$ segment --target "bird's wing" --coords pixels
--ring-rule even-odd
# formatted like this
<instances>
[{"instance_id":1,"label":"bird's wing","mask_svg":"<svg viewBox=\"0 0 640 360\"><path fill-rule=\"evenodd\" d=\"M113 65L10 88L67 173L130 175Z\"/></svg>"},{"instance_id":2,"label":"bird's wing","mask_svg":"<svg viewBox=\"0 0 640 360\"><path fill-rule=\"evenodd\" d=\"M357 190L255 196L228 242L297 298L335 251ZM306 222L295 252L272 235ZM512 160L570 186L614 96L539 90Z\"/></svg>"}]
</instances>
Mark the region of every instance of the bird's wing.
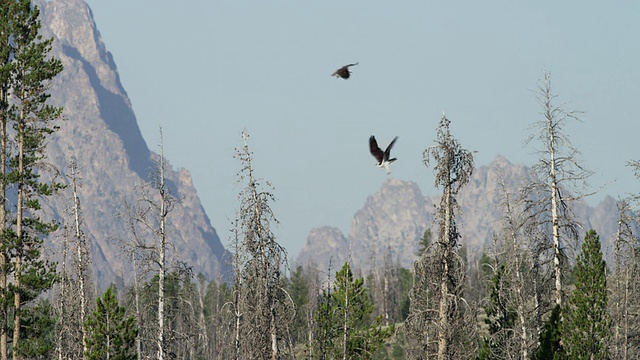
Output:
<instances>
[{"instance_id":1,"label":"bird's wing","mask_svg":"<svg viewBox=\"0 0 640 360\"><path fill-rule=\"evenodd\" d=\"M388 160L390 156L390 152L393 146L398 138L397 136L396 136L387 147L385 151L384 152L384 157L387 161Z\"/></svg>"},{"instance_id":2,"label":"bird's wing","mask_svg":"<svg viewBox=\"0 0 640 360\"><path fill-rule=\"evenodd\" d=\"M332 75L333 76L340 77L344 79L348 79L350 76L350 74L349 67L358 65L358 62L354 63L343 66L335 71Z\"/></svg>"},{"instance_id":3,"label":"bird's wing","mask_svg":"<svg viewBox=\"0 0 640 360\"><path fill-rule=\"evenodd\" d=\"M379 147L374 136L372 135L369 140L370 153L377 159L378 163L382 162L384 157L384 153L383 152Z\"/></svg>"}]
</instances>

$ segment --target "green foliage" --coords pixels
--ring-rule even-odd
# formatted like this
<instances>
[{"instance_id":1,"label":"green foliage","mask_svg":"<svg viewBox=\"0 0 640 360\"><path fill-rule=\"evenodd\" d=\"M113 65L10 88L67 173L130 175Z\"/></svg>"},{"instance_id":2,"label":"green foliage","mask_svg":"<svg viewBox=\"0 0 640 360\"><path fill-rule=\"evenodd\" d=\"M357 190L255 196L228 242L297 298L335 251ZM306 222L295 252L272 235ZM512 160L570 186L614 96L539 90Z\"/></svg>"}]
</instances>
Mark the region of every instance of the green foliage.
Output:
<instances>
[{"instance_id":1,"label":"green foliage","mask_svg":"<svg viewBox=\"0 0 640 360\"><path fill-rule=\"evenodd\" d=\"M55 347L55 325L56 325L53 308L51 304L48 300L40 299L36 305L29 308L22 319L21 325L24 329L23 336L19 345L18 353L27 358L53 358Z\"/></svg>"},{"instance_id":2,"label":"green foliage","mask_svg":"<svg viewBox=\"0 0 640 360\"><path fill-rule=\"evenodd\" d=\"M300 266L295 269L288 281L287 289L293 301L296 310L295 313L295 317L291 325L292 340L294 344L305 342L307 331L307 309L309 305L309 284L301 267Z\"/></svg>"},{"instance_id":3,"label":"green foliage","mask_svg":"<svg viewBox=\"0 0 640 360\"><path fill-rule=\"evenodd\" d=\"M405 321L409 314L410 306L410 298L409 294L413 283L413 276L412 272L408 269L404 268L399 268L399 277L401 284L402 292L401 296L400 305L398 309L398 318L401 322Z\"/></svg>"},{"instance_id":4,"label":"green foliage","mask_svg":"<svg viewBox=\"0 0 640 360\"><path fill-rule=\"evenodd\" d=\"M565 315L560 327L564 346L569 359L608 359L607 343L611 325L607 311L606 265L601 252L601 245L599 237L593 229L586 234L581 252L578 256L574 274L575 282L575 288L566 304Z\"/></svg>"},{"instance_id":5,"label":"green foliage","mask_svg":"<svg viewBox=\"0 0 640 360\"><path fill-rule=\"evenodd\" d=\"M489 297L489 302L484 308L486 315L484 322L488 325L489 331L489 336L483 339L478 359L490 359L496 357L502 358L505 347L504 342L508 341L508 337L512 335L512 331L517 319L517 314L505 299L503 289L509 286L504 283L503 275L505 274L505 265L500 265L494 274L491 280L491 293Z\"/></svg>"},{"instance_id":6,"label":"green foliage","mask_svg":"<svg viewBox=\"0 0 640 360\"><path fill-rule=\"evenodd\" d=\"M325 289L320 297L318 310L315 316L316 328L313 349L314 355L319 358L342 358L346 349L346 358L370 359L384 344L385 340L389 338L394 332L394 326L384 328L380 325L383 319L379 316L371 321L370 316L373 310L373 305L364 286L364 278L354 278L352 271L348 262L343 265L341 270L337 272L333 290Z\"/></svg>"},{"instance_id":7,"label":"green foliage","mask_svg":"<svg viewBox=\"0 0 640 360\"><path fill-rule=\"evenodd\" d=\"M549 318L545 324L539 338L540 345L535 355L535 359L541 360L556 359L564 359L564 354L562 346L559 326L561 313L561 309L559 305L556 305L553 309Z\"/></svg>"},{"instance_id":8,"label":"green foliage","mask_svg":"<svg viewBox=\"0 0 640 360\"><path fill-rule=\"evenodd\" d=\"M422 236L419 241L418 246L417 257L421 256L431 244L432 240L432 233L430 228L427 228Z\"/></svg>"},{"instance_id":9,"label":"green foliage","mask_svg":"<svg viewBox=\"0 0 640 360\"><path fill-rule=\"evenodd\" d=\"M127 360L136 358L135 349L134 345L138 331L136 325L134 316L125 316L125 308L119 305L116 295L116 289L111 285L101 297L96 300L96 308L86 321L85 325L89 333L87 340L87 351L86 355L90 360L107 358L117 360Z\"/></svg>"},{"instance_id":10,"label":"green foliage","mask_svg":"<svg viewBox=\"0 0 640 360\"><path fill-rule=\"evenodd\" d=\"M2 291L3 299L12 298L12 302L2 301L2 313L12 313L6 308L13 307L13 347L33 355L46 352L46 346L30 340L38 338L33 332L38 333L44 325L38 306L28 306L38 296L52 287L56 279L55 264L45 260L42 251L44 238L57 228L57 222L43 219L41 202L65 186L55 180L56 171L46 164L46 141L57 129L55 122L61 118L62 108L52 106L46 103L50 96L47 92L52 81L63 69L62 62L50 56L53 39L44 39L40 34L41 26L39 9L29 0L2 1L0 16L0 112L1 137L0 158L2 168L0 179L0 197L16 199L2 204L3 208L0 229L2 241L2 259L7 263L1 264L10 283ZM6 319L2 319L3 328ZM24 338L25 344L20 343Z\"/></svg>"}]
</instances>

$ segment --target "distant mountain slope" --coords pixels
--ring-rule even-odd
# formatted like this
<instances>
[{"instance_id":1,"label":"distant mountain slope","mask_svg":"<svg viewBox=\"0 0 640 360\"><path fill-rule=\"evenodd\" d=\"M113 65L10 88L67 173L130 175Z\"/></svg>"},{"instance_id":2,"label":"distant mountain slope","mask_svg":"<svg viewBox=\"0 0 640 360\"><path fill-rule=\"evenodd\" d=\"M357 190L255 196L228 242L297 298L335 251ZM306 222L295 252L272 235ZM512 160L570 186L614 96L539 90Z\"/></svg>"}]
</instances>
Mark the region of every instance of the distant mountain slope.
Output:
<instances>
[{"instance_id":1,"label":"distant mountain slope","mask_svg":"<svg viewBox=\"0 0 640 360\"><path fill-rule=\"evenodd\" d=\"M330 258L332 258L334 268L347 260L349 252L355 267L365 270L375 266L375 261L381 261L383 252L390 251L393 257L404 267L410 267L415 259L419 240L427 228L431 228L434 236L437 232L434 222L435 205L439 200L439 195L424 197L416 183L394 179L387 179L378 192L368 197L362 209L355 213L347 238L336 228L329 232L323 231L326 227L312 230L296 261L296 265L312 263L325 270ZM457 200L462 209L462 214L458 222L463 241L473 251L477 251L490 242L492 233L500 228L502 215L501 203L502 197L499 184L501 177L507 186L514 191L531 176L530 169L522 165L514 165L502 156L498 156L491 164L476 168L469 184L460 191ZM577 203L574 211L586 230L593 228L598 231L605 247L609 244L617 225L617 211L614 199L607 196L601 203L594 207L590 207L584 202Z\"/></svg>"},{"instance_id":2,"label":"distant mountain slope","mask_svg":"<svg viewBox=\"0 0 640 360\"><path fill-rule=\"evenodd\" d=\"M64 107L64 121L48 146L49 158L63 173L67 171L68 159L74 157L81 167L82 183L80 194L85 220L85 231L92 244L94 269L98 282L102 288L119 276L129 281L126 269L128 261L122 257L117 239L125 239L129 236L125 224L115 216L124 212L122 200L135 198L134 186L147 179L157 155L150 151L140 132L127 95L121 84L114 60L105 47L87 4L81 0L39 0L37 4L42 11L43 30L45 37L54 37L52 54L63 62L64 70L56 79L51 91L53 104ZM180 202L170 214L170 239L175 245L180 257L194 267L194 271L203 273L210 278L220 275L224 249L201 204L187 169L170 170L166 176ZM60 214L66 206L63 199L58 199L50 206Z\"/></svg>"}]
</instances>

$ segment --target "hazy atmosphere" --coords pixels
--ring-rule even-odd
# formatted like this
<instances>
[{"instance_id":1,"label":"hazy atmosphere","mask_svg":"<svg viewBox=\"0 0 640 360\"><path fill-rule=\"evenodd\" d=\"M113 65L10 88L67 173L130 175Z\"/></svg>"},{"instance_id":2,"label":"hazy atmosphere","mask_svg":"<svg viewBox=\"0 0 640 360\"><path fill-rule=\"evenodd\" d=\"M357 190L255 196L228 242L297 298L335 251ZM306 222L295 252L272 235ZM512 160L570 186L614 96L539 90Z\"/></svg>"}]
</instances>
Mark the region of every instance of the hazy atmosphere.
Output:
<instances>
[{"instance_id":1,"label":"hazy atmosphere","mask_svg":"<svg viewBox=\"0 0 640 360\"><path fill-rule=\"evenodd\" d=\"M532 148L522 146L541 110L534 93L545 70L550 71L557 104L566 103L567 109L584 111L581 123L573 123L567 130L574 144L582 151L584 163L597 174L590 179L593 189L604 186L589 202L595 203L605 195L622 196L639 190L627 161L640 158L633 150L639 132L640 42L640 4L632 0L613 3L540 1L528 4L505 1L460 3L407 1L399 5L384 1L352 2L326 1L321 2L173 1L87 0L106 46L113 56L148 147L157 152L160 125L164 129L165 154L173 166L187 168L213 226L217 229L223 244L227 244L228 226L238 206L236 176L241 164L233 158L234 148L241 145L241 130L248 129L257 175L273 183L277 200L273 207L280 224L276 229L278 240L294 259L312 228L324 225L336 226L347 233L352 216L387 177L418 182L424 194L434 194L432 171L421 164L422 150L434 142L436 128L443 110L452 122L452 130L463 146L477 152L476 165L485 165L502 153L513 163L533 164ZM398 135L391 175L375 167L366 142L374 134L382 147ZM348 81L329 76L339 66L359 61Z\"/></svg>"}]
</instances>

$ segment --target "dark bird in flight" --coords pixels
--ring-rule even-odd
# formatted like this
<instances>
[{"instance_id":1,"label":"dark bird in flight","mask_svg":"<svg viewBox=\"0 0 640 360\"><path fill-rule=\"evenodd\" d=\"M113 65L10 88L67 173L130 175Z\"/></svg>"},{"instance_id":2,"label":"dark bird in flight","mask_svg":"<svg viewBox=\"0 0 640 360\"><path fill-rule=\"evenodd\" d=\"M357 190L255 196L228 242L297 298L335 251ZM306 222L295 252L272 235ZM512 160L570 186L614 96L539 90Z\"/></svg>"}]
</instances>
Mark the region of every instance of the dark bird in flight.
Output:
<instances>
[{"instance_id":1,"label":"dark bird in flight","mask_svg":"<svg viewBox=\"0 0 640 360\"><path fill-rule=\"evenodd\" d=\"M351 74L349 68L350 67L358 65L358 62L355 63L346 65L342 67L335 71L332 75L333 76L339 77L343 79L347 79L349 78Z\"/></svg>"},{"instance_id":2,"label":"dark bird in flight","mask_svg":"<svg viewBox=\"0 0 640 360\"><path fill-rule=\"evenodd\" d=\"M369 139L369 144L370 152L374 157L377 161L376 166L381 168L383 167L387 170L387 174L391 174L390 173L389 165L393 162L397 160L396 158L390 158L390 152L394 144L398 138L397 136L393 139L384 152L380 149L374 136L372 135Z\"/></svg>"}]
</instances>

